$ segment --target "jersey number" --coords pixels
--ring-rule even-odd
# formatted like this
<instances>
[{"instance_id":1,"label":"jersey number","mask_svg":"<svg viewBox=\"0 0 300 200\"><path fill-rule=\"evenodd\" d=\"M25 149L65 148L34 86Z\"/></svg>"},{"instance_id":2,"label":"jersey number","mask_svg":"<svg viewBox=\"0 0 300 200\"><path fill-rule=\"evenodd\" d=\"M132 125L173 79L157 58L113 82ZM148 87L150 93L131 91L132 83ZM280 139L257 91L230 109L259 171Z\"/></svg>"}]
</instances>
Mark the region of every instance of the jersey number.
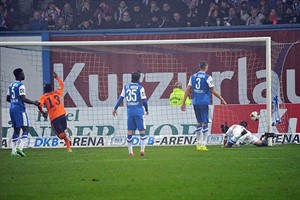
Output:
<instances>
[{"instance_id":1,"label":"jersey number","mask_svg":"<svg viewBox=\"0 0 300 200\"><path fill-rule=\"evenodd\" d=\"M61 104L60 103L60 100L58 95L55 95L54 98L55 102L53 102L57 105ZM47 98L48 101L51 109L52 108L54 107L52 102L50 98Z\"/></svg>"},{"instance_id":2,"label":"jersey number","mask_svg":"<svg viewBox=\"0 0 300 200\"><path fill-rule=\"evenodd\" d=\"M196 78L195 82L196 81L195 87L196 89L200 89L200 86L201 78Z\"/></svg>"},{"instance_id":3,"label":"jersey number","mask_svg":"<svg viewBox=\"0 0 300 200\"><path fill-rule=\"evenodd\" d=\"M137 101L137 90L135 89L130 89L132 90L129 89L127 90L126 91L126 95L127 93L126 97L126 101L130 102L134 101Z\"/></svg>"},{"instance_id":4,"label":"jersey number","mask_svg":"<svg viewBox=\"0 0 300 200\"><path fill-rule=\"evenodd\" d=\"M15 93L14 88L16 87L12 86L11 93L11 98L14 99L15 99Z\"/></svg>"}]
</instances>

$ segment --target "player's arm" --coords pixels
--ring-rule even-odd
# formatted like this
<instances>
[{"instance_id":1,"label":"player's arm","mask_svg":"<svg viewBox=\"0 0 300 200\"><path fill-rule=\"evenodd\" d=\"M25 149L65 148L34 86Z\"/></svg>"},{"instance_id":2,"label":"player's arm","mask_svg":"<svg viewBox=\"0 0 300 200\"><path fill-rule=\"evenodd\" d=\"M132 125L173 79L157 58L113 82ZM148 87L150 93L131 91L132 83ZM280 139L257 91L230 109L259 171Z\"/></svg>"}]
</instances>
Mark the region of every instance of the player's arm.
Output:
<instances>
[{"instance_id":1,"label":"player's arm","mask_svg":"<svg viewBox=\"0 0 300 200\"><path fill-rule=\"evenodd\" d=\"M186 89L184 95L182 102L181 109L183 111L187 110L186 109L186 101L190 91L191 87L191 85L189 84Z\"/></svg>"},{"instance_id":2,"label":"player's arm","mask_svg":"<svg viewBox=\"0 0 300 200\"><path fill-rule=\"evenodd\" d=\"M125 91L124 88L123 88L120 96L118 100L117 101L116 105L114 106L113 113L112 111L113 116L116 116L117 114L117 110L118 108L121 104L123 100L125 95Z\"/></svg>"},{"instance_id":3,"label":"player's arm","mask_svg":"<svg viewBox=\"0 0 300 200\"><path fill-rule=\"evenodd\" d=\"M142 87L140 91L140 93L142 101L142 105L144 106L146 114L147 116L149 114L148 109L148 101L146 96L145 89Z\"/></svg>"},{"instance_id":4,"label":"player's arm","mask_svg":"<svg viewBox=\"0 0 300 200\"><path fill-rule=\"evenodd\" d=\"M8 88L7 93L6 100L7 102L11 102L10 97L10 93Z\"/></svg>"},{"instance_id":5,"label":"player's arm","mask_svg":"<svg viewBox=\"0 0 300 200\"><path fill-rule=\"evenodd\" d=\"M63 90L64 88L64 83L63 82L57 74L58 73L53 72L53 77L58 81L59 85L60 88L58 89Z\"/></svg>"},{"instance_id":6,"label":"player's arm","mask_svg":"<svg viewBox=\"0 0 300 200\"><path fill-rule=\"evenodd\" d=\"M226 134L224 134L223 141L223 147L225 148L227 143L228 137L228 135Z\"/></svg>"},{"instance_id":7,"label":"player's arm","mask_svg":"<svg viewBox=\"0 0 300 200\"><path fill-rule=\"evenodd\" d=\"M26 93L26 90L24 85L21 85L19 88L19 93L21 100L25 103L29 104L33 104L37 106L39 105L39 102L37 101L33 101L25 97Z\"/></svg>"},{"instance_id":8,"label":"player's arm","mask_svg":"<svg viewBox=\"0 0 300 200\"><path fill-rule=\"evenodd\" d=\"M212 87L210 88L212 93L218 98L220 99L222 104L227 105L227 103L219 93L216 89L215 87Z\"/></svg>"},{"instance_id":9,"label":"player's arm","mask_svg":"<svg viewBox=\"0 0 300 200\"><path fill-rule=\"evenodd\" d=\"M190 99L188 95L186 101L185 105L191 105L192 104Z\"/></svg>"},{"instance_id":10,"label":"player's arm","mask_svg":"<svg viewBox=\"0 0 300 200\"><path fill-rule=\"evenodd\" d=\"M38 108L44 118L47 118L48 114L48 113L43 110L41 105L39 105Z\"/></svg>"},{"instance_id":11,"label":"player's arm","mask_svg":"<svg viewBox=\"0 0 300 200\"><path fill-rule=\"evenodd\" d=\"M227 124L226 123L226 131L224 135L223 144L224 149L226 147L231 147L233 146L228 146L227 144L229 135L233 133L233 131L232 133L234 125L232 125L232 126L228 128ZM225 129L223 130L222 131L222 132L225 131ZM221 128L223 129L222 126Z\"/></svg>"},{"instance_id":12,"label":"player's arm","mask_svg":"<svg viewBox=\"0 0 300 200\"><path fill-rule=\"evenodd\" d=\"M113 112L113 116L116 116L117 114L117 110L118 108L121 104L124 98L123 96L120 96L115 106L114 107Z\"/></svg>"},{"instance_id":13,"label":"player's arm","mask_svg":"<svg viewBox=\"0 0 300 200\"><path fill-rule=\"evenodd\" d=\"M22 100L24 102L28 104L34 104L35 106L39 106L39 102L37 101L33 101L25 97L25 95L21 95L20 97Z\"/></svg>"},{"instance_id":14,"label":"player's arm","mask_svg":"<svg viewBox=\"0 0 300 200\"><path fill-rule=\"evenodd\" d=\"M146 99L142 99L142 102L145 109L146 115L150 114L149 113L148 108L148 102L147 104L148 100Z\"/></svg>"},{"instance_id":15,"label":"player's arm","mask_svg":"<svg viewBox=\"0 0 300 200\"><path fill-rule=\"evenodd\" d=\"M11 102L10 97L10 95L7 95L6 97L6 101L9 102Z\"/></svg>"},{"instance_id":16,"label":"player's arm","mask_svg":"<svg viewBox=\"0 0 300 200\"><path fill-rule=\"evenodd\" d=\"M46 117L47 119L48 113L43 110L42 107L44 104L44 97L42 97L44 96L40 97L39 101L39 105L38 108L41 113L45 119Z\"/></svg>"}]
</instances>

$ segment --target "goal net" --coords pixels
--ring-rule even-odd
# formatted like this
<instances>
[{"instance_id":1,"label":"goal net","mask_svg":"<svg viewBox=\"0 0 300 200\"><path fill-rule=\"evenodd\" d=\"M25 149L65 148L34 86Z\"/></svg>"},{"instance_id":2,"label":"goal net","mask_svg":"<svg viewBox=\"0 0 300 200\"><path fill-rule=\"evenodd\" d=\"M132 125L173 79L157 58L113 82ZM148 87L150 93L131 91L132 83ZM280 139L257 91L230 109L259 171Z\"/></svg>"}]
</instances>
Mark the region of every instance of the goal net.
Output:
<instances>
[{"instance_id":1,"label":"goal net","mask_svg":"<svg viewBox=\"0 0 300 200\"><path fill-rule=\"evenodd\" d=\"M141 82L145 89L148 99L149 113L146 117L146 133L148 137L148 145L170 145L191 144L195 143L194 133L196 120L192 106L187 106L186 112L182 112L179 106L169 106L169 96L173 89L175 82L182 82L184 91L191 75L199 70L199 64L200 60L206 60L210 66L207 73L212 76L216 88L229 105L220 105L220 100L212 96L210 111L210 131L209 144L218 144L222 142L222 136L221 125L225 123L229 125L236 124L243 120L248 121L248 129L253 133L263 133L267 132L284 133L290 133L289 119L286 112L282 83L282 73L285 56L292 44L271 43L270 38L230 38L224 39L166 40L128 41L38 42L9 43L1 42L1 106L2 140L3 147L9 147L12 131L9 114L9 103L5 101L6 92L9 85L14 79L12 72L15 68L20 67L24 69L26 78L24 82L26 89L26 97L33 100L38 99L43 93L43 87L44 83L51 83L57 89L57 82L49 75L54 71L61 77L65 85L65 90L63 98L67 113L68 128L72 136L72 146L121 146L126 144L127 124L126 108L123 104L119 109L117 117L112 117L112 110L121 92L123 85L131 81L131 72L138 70L142 73ZM49 119L44 119L34 105L26 105L30 123L30 138L28 145L32 147L49 147L62 145L51 129ZM279 97L279 111L281 122L272 126L272 100L275 96ZM256 111L261 115L258 121L250 120L251 111ZM139 144L139 137L134 137L133 144Z\"/></svg>"}]
</instances>

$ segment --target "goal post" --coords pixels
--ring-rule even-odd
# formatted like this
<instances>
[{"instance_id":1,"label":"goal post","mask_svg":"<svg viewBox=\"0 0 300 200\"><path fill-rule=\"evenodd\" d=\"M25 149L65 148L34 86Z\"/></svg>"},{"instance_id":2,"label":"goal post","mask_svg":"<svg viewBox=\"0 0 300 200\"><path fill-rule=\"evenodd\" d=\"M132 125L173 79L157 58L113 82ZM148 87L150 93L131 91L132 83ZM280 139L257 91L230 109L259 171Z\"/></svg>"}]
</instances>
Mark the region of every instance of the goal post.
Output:
<instances>
[{"instance_id":1,"label":"goal post","mask_svg":"<svg viewBox=\"0 0 300 200\"><path fill-rule=\"evenodd\" d=\"M108 133L113 135L120 131L122 136L126 133L126 114L121 110L121 117L117 120L110 117L111 109L124 83L130 81L128 72L137 69L141 69L143 82L150 91L149 101L150 113L158 116L149 116L150 122L148 133L155 136L164 133L170 132L175 135L193 135L191 126L196 122L191 108L186 114L178 110L181 110L168 105L168 95L172 90L174 82L179 80L184 83L184 89L190 75L198 70L197 65L200 60L196 61L198 57L202 59L209 54L213 54L212 59L218 59L217 64L224 65L224 69L219 68L211 73L216 76L218 90L223 94L233 92L229 90L223 91L224 84L232 80L243 81L244 85L239 83L237 85L230 83L234 88L239 90L238 95L234 93L236 99L243 98L243 104L247 104L247 85L256 84L252 79L248 81L247 76L249 69L254 75L258 70L265 74L265 98L259 97L257 101L254 96L251 102L258 102L265 105L264 132L274 132L272 125L272 95L276 89L272 88L272 63L276 62L272 57L272 42L270 37L246 37L242 38L181 39L167 40L131 40L109 41L62 41L0 42L1 52L12 49L26 55L32 59L46 59L37 57L41 55L30 55L30 52L49 52L50 68L43 69L43 61L36 64L36 70L40 71L44 80L47 75L43 74L54 70L60 75L65 78L67 91L64 97L64 101L68 110L72 112L68 116L69 124L81 134L91 134L85 129L90 129L93 123L100 123L90 131L97 135ZM229 105L213 107L212 115L216 124L211 126L212 133L221 133L217 128L225 121L238 123L241 118L234 114L240 107L235 106L236 100ZM77 126L79 113L84 113L85 119L84 123L91 124L84 126ZM36 121L41 120L33 108L28 108ZM5 87L7 87L8 81L1 87L1 98L3 101ZM138 65L143 66L132 66L128 69L114 66L118 61L120 66ZM1 78L2 74L5 63L1 63ZM44 127L49 122L35 126ZM278 52L282 53L282 48L278 46ZM207 58L208 63L215 61ZM163 125L155 124L164 121ZM56 85L55 81L51 80L52 84ZM1 114L5 112L1 107ZM7 80L13 81L10 76ZM43 80L39 87L42 88ZM249 114L246 120L250 119ZM186 56L188 61L184 60ZM172 121L176 122L175 126ZM219 102L213 99L214 102Z\"/></svg>"}]
</instances>

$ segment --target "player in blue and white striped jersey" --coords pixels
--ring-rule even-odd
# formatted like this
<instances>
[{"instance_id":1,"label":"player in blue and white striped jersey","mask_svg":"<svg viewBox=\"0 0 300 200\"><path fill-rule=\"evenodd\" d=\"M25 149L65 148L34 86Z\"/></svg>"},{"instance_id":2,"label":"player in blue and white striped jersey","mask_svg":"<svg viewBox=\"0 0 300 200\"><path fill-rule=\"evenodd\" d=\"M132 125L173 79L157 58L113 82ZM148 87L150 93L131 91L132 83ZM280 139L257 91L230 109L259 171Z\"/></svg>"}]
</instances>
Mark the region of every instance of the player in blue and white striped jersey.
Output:
<instances>
[{"instance_id":1,"label":"player in blue and white striped jersey","mask_svg":"<svg viewBox=\"0 0 300 200\"><path fill-rule=\"evenodd\" d=\"M37 106L40 104L36 101L33 101L28 99L25 97L26 93L25 87L22 81L25 80L25 75L22 69L18 68L13 71L16 80L10 84L8 90L6 100L11 103L10 104L10 114L12 126L14 130L12 138L12 151L11 156L20 156L24 157L26 156L24 152L23 153L24 142L27 140L28 136L29 123L27 114L26 112L25 103L30 104L34 104ZM20 133L20 128L23 131L21 139L19 144L18 146L18 141Z\"/></svg>"},{"instance_id":2,"label":"player in blue and white striped jersey","mask_svg":"<svg viewBox=\"0 0 300 200\"><path fill-rule=\"evenodd\" d=\"M134 156L132 144L132 135L134 130L138 129L140 133L141 148L140 153L141 156L144 156L145 152L146 138L145 131L146 127L145 123L144 114L148 115L148 110L147 99L144 88L139 83L140 76L141 76L139 72L133 72L131 78L131 83L126 84L123 88L120 96L113 110L113 116L117 116L117 110L125 97L127 108L127 130L128 128L127 140L129 156Z\"/></svg>"},{"instance_id":3,"label":"player in blue and white striped jersey","mask_svg":"<svg viewBox=\"0 0 300 200\"><path fill-rule=\"evenodd\" d=\"M184 111L186 110L185 102L191 89L192 91L192 97L193 95L192 101L195 114L198 123L196 128L197 140L197 150L207 151L208 150L206 146L209 130L208 126L209 120L209 114L210 94L211 91L216 97L220 99L222 104L227 104L223 97L219 94L214 85L212 77L206 73L208 69L208 65L206 61L200 61L199 66L200 70L196 73L191 76L187 87L185 93L183 101L181 106L181 110Z\"/></svg>"}]
</instances>

